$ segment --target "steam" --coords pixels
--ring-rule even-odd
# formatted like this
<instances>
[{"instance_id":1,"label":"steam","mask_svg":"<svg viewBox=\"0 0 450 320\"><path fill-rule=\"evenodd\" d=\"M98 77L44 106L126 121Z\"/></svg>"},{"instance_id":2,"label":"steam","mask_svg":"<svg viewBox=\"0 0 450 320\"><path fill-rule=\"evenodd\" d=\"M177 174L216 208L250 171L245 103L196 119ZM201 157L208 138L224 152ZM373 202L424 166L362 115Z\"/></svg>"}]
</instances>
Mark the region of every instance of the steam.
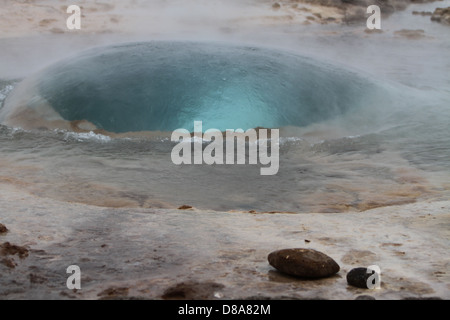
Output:
<instances>
[{"instance_id":1,"label":"steam","mask_svg":"<svg viewBox=\"0 0 450 320\"><path fill-rule=\"evenodd\" d=\"M333 61L388 78L392 78L392 74L401 75L405 59L416 68L415 73L429 72L443 74L442 64L449 66L447 57L429 46L417 46L417 42L406 40L394 35L395 30L406 29L427 29L424 42L431 41L433 37L440 37L449 32L446 28L425 18L411 15L412 10L432 10L436 7L450 6L449 0L432 3L411 5L404 10L382 18L383 32L379 34L365 34L366 24L364 18L350 27L332 22L322 25L317 21L309 25L302 25L313 13L324 16L339 15L339 12L329 7L313 7L310 1L298 2L296 9L290 1L281 1L282 7L276 10L272 7L273 1L241 0L154 0L110 1L103 3L84 0L76 2L82 9L82 30L70 32L65 26L68 15L59 1L52 0L23 2L8 0L3 7L5 17L1 22L0 78L14 79L23 78L59 60L72 56L88 48L134 41L169 40L215 41L274 47ZM422 61L425 56L433 57L432 61ZM398 80L408 83L407 78ZM432 65L433 71L425 63Z\"/></svg>"}]
</instances>

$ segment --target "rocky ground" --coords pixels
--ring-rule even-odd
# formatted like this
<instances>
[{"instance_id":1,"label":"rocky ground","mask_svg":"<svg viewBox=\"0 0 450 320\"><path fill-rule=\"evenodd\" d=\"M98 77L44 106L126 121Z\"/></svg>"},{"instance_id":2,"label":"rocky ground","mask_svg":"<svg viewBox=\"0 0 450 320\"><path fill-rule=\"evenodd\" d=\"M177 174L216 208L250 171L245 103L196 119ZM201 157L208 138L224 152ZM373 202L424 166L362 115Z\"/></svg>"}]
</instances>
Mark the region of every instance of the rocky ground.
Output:
<instances>
[{"instance_id":1,"label":"rocky ground","mask_svg":"<svg viewBox=\"0 0 450 320\"><path fill-rule=\"evenodd\" d=\"M296 23L301 24L347 24L358 23L368 18L366 11L367 7L374 4L380 6L383 16L388 16L394 12L405 9L411 4L430 2L435 0L266 0L253 4L231 1L225 7L201 1L194 1L190 4L188 11L182 9L178 10L168 2L161 1L141 2L143 1L125 2L116 1L106 2L81 0L77 2L81 7L82 19L82 29L76 32L89 34L96 33L112 33L135 32L139 30L143 32L159 32L163 27L165 32L182 23L189 23L188 29L208 26L212 21L219 30L226 32L232 32L235 28L244 25L275 25ZM72 32L66 28L67 11L67 5L51 0L38 1L34 0L21 1L13 0L2 0L2 6L0 12L0 37L12 37L45 33L62 34ZM449 8L436 10L432 15L431 20L449 24ZM162 11L172 17L171 26L167 25L167 19L163 19L157 12ZM138 12L140 8L145 8L146 15ZM424 11L424 15L430 14Z\"/></svg>"},{"instance_id":2,"label":"rocky ground","mask_svg":"<svg viewBox=\"0 0 450 320\"><path fill-rule=\"evenodd\" d=\"M0 185L1 222L10 230L0 235L0 299L224 299L355 299L363 295L378 299L401 299L420 298L449 299L450 288L448 251L450 211L450 201L428 202L368 210L362 213L303 214L257 214L201 211L194 208L183 210L157 209L114 209L62 202L31 196L13 188ZM303 248L314 253L309 257L315 276L329 276L313 280L278 272L269 262L279 267L280 261L286 254L275 251L287 248ZM369 267L377 264L381 271L381 289L363 289L348 284L347 276L352 269ZM81 272L81 290L69 290L66 285L69 275L66 271L70 265L79 265ZM313 259L322 261L320 265L313 265ZM278 254L278 261L268 257ZM311 275L309 268L303 275Z\"/></svg>"},{"instance_id":3,"label":"rocky ground","mask_svg":"<svg viewBox=\"0 0 450 320\"><path fill-rule=\"evenodd\" d=\"M431 16L431 20L434 21L440 22L444 24L450 25L450 7L446 8L439 8L435 9L435 10Z\"/></svg>"},{"instance_id":4,"label":"rocky ground","mask_svg":"<svg viewBox=\"0 0 450 320\"><path fill-rule=\"evenodd\" d=\"M323 24L332 23L343 23L347 24L356 23L367 19L366 8L371 5L378 5L382 13L385 17L397 11L406 9L411 4L423 3L437 1L435 0L281 0L279 1L273 1L272 8L275 10L283 10L291 13L298 11L311 14L306 16L305 24L314 23L314 22ZM432 20L445 23L448 23L446 16L448 15L448 9L437 9L433 14ZM305 7L304 4L314 6L312 7Z\"/></svg>"}]
</instances>

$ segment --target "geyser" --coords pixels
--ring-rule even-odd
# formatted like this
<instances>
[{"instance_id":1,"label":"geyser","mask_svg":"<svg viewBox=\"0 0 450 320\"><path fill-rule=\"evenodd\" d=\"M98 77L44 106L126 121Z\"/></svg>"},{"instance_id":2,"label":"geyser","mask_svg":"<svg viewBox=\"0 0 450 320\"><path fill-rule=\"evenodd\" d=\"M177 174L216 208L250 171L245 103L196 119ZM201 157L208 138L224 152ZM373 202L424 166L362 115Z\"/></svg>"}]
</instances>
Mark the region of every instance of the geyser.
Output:
<instances>
[{"instance_id":1,"label":"geyser","mask_svg":"<svg viewBox=\"0 0 450 320\"><path fill-rule=\"evenodd\" d=\"M6 124L30 128L74 128L88 130L99 129L115 133L143 131L172 131L178 128L185 128L192 131L194 121L203 121L203 128L215 128L220 130L257 127L278 128L285 126L302 126L332 118L361 107L377 103L374 85L365 76L328 64L294 54L268 49L208 43L166 42L149 42L118 45L92 49L72 58L56 63L26 80L11 93L0 113L0 121Z\"/></svg>"}]
</instances>

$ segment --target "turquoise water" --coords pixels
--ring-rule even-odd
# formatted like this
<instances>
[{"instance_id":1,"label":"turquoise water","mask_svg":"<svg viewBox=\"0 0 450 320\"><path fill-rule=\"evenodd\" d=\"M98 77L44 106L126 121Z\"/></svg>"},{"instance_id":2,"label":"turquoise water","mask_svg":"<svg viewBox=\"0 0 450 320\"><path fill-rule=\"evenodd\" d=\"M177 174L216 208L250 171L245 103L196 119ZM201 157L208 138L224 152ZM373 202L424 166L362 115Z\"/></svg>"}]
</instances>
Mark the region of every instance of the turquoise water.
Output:
<instances>
[{"instance_id":1,"label":"turquoise water","mask_svg":"<svg viewBox=\"0 0 450 320\"><path fill-rule=\"evenodd\" d=\"M43 104L48 104L67 121L88 120L98 128L115 133L142 131L172 131L178 128L185 128L192 131L194 121L203 121L203 129L214 128L223 131L227 129L246 129L259 127L276 128L287 126L303 126L330 119L361 108L367 108L386 103L386 95L393 95L362 75L316 60L279 51L258 48L202 43L176 42L148 42L97 48L58 63L40 72L27 90L28 94L27 100L32 102L31 110L38 108ZM7 111L14 113L15 101L7 102ZM10 116L4 112L3 118Z\"/></svg>"}]
</instances>

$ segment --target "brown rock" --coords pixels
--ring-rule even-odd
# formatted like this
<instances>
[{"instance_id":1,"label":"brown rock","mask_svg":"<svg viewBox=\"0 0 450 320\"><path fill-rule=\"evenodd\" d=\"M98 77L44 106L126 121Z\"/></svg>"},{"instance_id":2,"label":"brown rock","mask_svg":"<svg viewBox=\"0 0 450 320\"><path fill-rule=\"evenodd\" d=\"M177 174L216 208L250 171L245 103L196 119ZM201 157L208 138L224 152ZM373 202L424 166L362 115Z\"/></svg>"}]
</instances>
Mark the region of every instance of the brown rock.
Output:
<instances>
[{"instance_id":1,"label":"brown rock","mask_svg":"<svg viewBox=\"0 0 450 320\"><path fill-rule=\"evenodd\" d=\"M328 277L337 273L340 269L339 265L330 257L325 254L315 250L311 249L293 248L295 249L286 249L275 251L269 254L268 258L269 264L278 270L284 273L295 276L307 278L319 278Z\"/></svg>"},{"instance_id":2,"label":"brown rock","mask_svg":"<svg viewBox=\"0 0 450 320\"><path fill-rule=\"evenodd\" d=\"M55 22L57 22L57 20L55 19L44 19L40 21L39 24L40 26L45 27Z\"/></svg>"},{"instance_id":3,"label":"brown rock","mask_svg":"<svg viewBox=\"0 0 450 320\"><path fill-rule=\"evenodd\" d=\"M14 259L5 258L0 260L0 264L2 264L6 266L7 267L12 269L16 267L17 265L14 261Z\"/></svg>"},{"instance_id":4,"label":"brown rock","mask_svg":"<svg viewBox=\"0 0 450 320\"><path fill-rule=\"evenodd\" d=\"M213 299L217 291L223 289L224 287L223 285L218 283L212 282L194 282L189 281L179 283L174 286L167 289L162 296L162 299L169 300L200 300Z\"/></svg>"},{"instance_id":5,"label":"brown rock","mask_svg":"<svg viewBox=\"0 0 450 320\"><path fill-rule=\"evenodd\" d=\"M125 287L111 287L97 294L99 295L96 295L100 297L107 298L120 297L127 296L129 291L129 288Z\"/></svg>"},{"instance_id":6,"label":"brown rock","mask_svg":"<svg viewBox=\"0 0 450 320\"><path fill-rule=\"evenodd\" d=\"M0 223L0 234L2 234L8 232L8 230L5 225L4 225Z\"/></svg>"},{"instance_id":7,"label":"brown rock","mask_svg":"<svg viewBox=\"0 0 450 320\"><path fill-rule=\"evenodd\" d=\"M450 7L446 8L436 8L431 17L432 22L433 21L440 22L445 24L449 24L450 26Z\"/></svg>"},{"instance_id":8,"label":"brown rock","mask_svg":"<svg viewBox=\"0 0 450 320\"><path fill-rule=\"evenodd\" d=\"M184 210L191 209L194 207L187 205L183 205L178 208L180 210Z\"/></svg>"},{"instance_id":9,"label":"brown rock","mask_svg":"<svg viewBox=\"0 0 450 320\"><path fill-rule=\"evenodd\" d=\"M11 244L8 242L6 242L1 245L0 246L0 255L4 256L17 254L20 258L24 258L28 256L29 252L27 248Z\"/></svg>"},{"instance_id":10,"label":"brown rock","mask_svg":"<svg viewBox=\"0 0 450 320\"><path fill-rule=\"evenodd\" d=\"M30 283L37 284L42 284L46 282L47 280L47 278L43 276L38 274L31 273L29 274L30 282Z\"/></svg>"},{"instance_id":11,"label":"brown rock","mask_svg":"<svg viewBox=\"0 0 450 320\"><path fill-rule=\"evenodd\" d=\"M396 31L395 30L394 35L403 37L411 40L415 40L420 39L426 37L425 34L424 30L419 29L417 30L401 29L403 30Z\"/></svg>"}]
</instances>

